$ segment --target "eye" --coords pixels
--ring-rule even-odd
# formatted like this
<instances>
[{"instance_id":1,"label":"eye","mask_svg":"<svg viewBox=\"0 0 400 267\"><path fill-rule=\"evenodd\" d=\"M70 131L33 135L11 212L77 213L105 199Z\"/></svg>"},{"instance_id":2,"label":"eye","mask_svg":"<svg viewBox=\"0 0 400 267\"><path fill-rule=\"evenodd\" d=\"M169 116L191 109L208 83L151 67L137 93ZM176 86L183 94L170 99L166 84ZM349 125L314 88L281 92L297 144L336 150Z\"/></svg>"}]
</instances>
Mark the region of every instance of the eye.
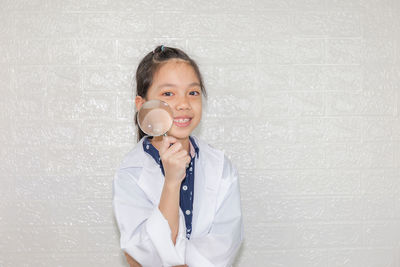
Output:
<instances>
[{"instance_id":1,"label":"eye","mask_svg":"<svg viewBox=\"0 0 400 267\"><path fill-rule=\"evenodd\" d=\"M192 91L188 94L196 96L201 94L200 93L199 91L198 91Z\"/></svg>"},{"instance_id":2,"label":"eye","mask_svg":"<svg viewBox=\"0 0 400 267\"><path fill-rule=\"evenodd\" d=\"M172 96L173 93L171 92L165 92L161 94L164 96Z\"/></svg>"}]
</instances>

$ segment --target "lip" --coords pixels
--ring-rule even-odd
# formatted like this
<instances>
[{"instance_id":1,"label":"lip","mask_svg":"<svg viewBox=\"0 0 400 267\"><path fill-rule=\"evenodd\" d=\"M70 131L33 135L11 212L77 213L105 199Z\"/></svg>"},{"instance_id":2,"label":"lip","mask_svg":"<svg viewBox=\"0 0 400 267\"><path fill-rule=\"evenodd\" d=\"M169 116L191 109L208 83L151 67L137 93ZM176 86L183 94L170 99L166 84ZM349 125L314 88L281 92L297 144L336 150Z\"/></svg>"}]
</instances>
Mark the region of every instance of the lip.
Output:
<instances>
[{"instance_id":1,"label":"lip","mask_svg":"<svg viewBox=\"0 0 400 267\"><path fill-rule=\"evenodd\" d=\"M192 119L192 117L190 116L175 116L174 119Z\"/></svg>"}]
</instances>

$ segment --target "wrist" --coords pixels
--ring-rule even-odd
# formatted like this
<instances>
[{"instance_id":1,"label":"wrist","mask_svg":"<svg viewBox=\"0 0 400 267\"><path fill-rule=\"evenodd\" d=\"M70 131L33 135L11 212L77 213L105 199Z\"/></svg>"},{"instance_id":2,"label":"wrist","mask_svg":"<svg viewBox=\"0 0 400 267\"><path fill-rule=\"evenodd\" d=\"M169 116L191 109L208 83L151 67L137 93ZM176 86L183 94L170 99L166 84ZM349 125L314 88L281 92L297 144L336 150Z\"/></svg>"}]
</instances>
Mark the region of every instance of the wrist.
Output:
<instances>
[{"instance_id":1,"label":"wrist","mask_svg":"<svg viewBox=\"0 0 400 267\"><path fill-rule=\"evenodd\" d=\"M166 179L165 178L164 187L168 189L168 190L175 191L180 189L181 182L177 181L173 181L172 179Z\"/></svg>"}]
</instances>

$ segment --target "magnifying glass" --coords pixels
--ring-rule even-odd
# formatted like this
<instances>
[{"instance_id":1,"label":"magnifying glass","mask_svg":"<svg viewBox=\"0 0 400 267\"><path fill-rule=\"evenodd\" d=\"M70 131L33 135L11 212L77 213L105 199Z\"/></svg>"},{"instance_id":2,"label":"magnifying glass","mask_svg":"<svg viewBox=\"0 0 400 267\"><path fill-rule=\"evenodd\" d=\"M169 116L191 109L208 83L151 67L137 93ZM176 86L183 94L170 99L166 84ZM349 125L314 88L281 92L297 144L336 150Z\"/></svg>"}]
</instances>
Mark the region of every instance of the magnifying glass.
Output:
<instances>
[{"instance_id":1,"label":"magnifying glass","mask_svg":"<svg viewBox=\"0 0 400 267\"><path fill-rule=\"evenodd\" d=\"M148 100L142 105L138 112L137 117L138 124L141 130L146 134L153 137L160 136L166 136L166 134L171 128L173 124L173 115L172 110L166 102L159 100ZM187 163L186 168L190 167Z\"/></svg>"},{"instance_id":2,"label":"magnifying glass","mask_svg":"<svg viewBox=\"0 0 400 267\"><path fill-rule=\"evenodd\" d=\"M154 137L164 135L162 136L166 136L166 134L171 128L173 124L173 115L172 110L166 102L159 100L155 99L147 101L143 104L138 112L137 117L138 124L141 130L146 134Z\"/></svg>"}]
</instances>

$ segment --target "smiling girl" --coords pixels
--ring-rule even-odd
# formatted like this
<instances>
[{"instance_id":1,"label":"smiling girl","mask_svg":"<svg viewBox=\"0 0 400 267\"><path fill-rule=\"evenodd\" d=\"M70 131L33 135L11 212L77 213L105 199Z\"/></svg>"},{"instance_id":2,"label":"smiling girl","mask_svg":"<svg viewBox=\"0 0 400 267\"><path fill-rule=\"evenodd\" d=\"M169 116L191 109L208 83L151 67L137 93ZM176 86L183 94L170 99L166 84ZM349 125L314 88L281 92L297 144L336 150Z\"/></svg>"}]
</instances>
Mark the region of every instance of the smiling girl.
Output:
<instances>
[{"instance_id":1,"label":"smiling girl","mask_svg":"<svg viewBox=\"0 0 400 267\"><path fill-rule=\"evenodd\" d=\"M202 101L206 94L201 75L197 65L189 56L177 48L158 46L155 50L146 55L139 64L136 74L136 83L137 87L135 102L137 110L148 100L157 99L166 102L173 110L173 124L166 137L148 137L138 128L138 143L125 157L114 178L113 197L114 212L121 235L121 247L126 254L131 266L179 266L186 265L191 267L224 266L231 266L243 238L243 228L241 210L239 185L237 172L223 152L212 147L200 139L191 135L200 122L202 114Z\"/></svg>"}]
</instances>

